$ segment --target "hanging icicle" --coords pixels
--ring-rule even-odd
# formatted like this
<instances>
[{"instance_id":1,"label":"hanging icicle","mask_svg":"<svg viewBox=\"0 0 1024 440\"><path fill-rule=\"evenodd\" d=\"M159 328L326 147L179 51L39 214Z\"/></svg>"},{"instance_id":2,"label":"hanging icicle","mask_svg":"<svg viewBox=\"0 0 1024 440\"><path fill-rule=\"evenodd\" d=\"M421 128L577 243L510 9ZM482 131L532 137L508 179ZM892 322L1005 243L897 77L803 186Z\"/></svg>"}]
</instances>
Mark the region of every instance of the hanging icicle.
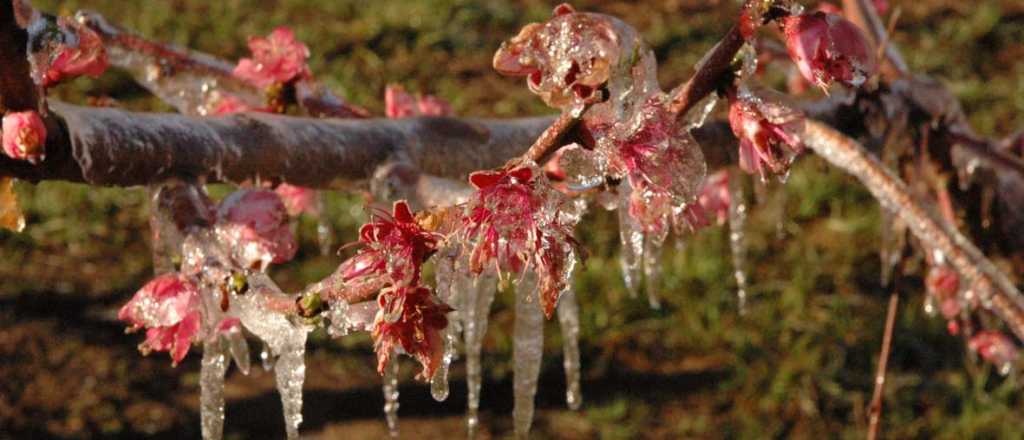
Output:
<instances>
[{"instance_id":1,"label":"hanging icicle","mask_svg":"<svg viewBox=\"0 0 1024 440\"><path fill-rule=\"evenodd\" d=\"M566 377L566 396L567 406L572 410L578 410L582 404L582 397L580 381L581 377L581 369L579 343L580 324L579 307L575 292L570 289L562 294L557 311L563 342L563 353L564 359L563 364Z\"/></svg>"},{"instance_id":2,"label":"hanging icicle","mask_svg":"<svg viewBox=\"0 0 1024 440\"><path fill-rule=\"evenodd\" d=\"M226 354L219 338L215 336L213 341L205 341L203 345L203 354L200 373L200 402L201 432L204 440L220 440L223 436L224 414L224 385L225 375L228 368L228 360Z\"/></svg>"},{"instance_id":3,"label":"hanging icicle","mask_svg":"<svg viewBox=\"0 0 1024 440\"><path fill-rule=\"evenodd\" d=\"M398 382L399 366L398 357L394 356L387 366L383 378L383 392L385 403L383 408L385 413L389 436L392 438L398 438L399 434L398 418L399 402L399 391Z\"/></svg>"},{"instance_id":4,"label":"hanging icicle","mask_svg":"<svg viewBox=\"0 0 1024 440\"><path fill-rule=\"evenodd\" d=\"M544 314L538 302L536 279L532 274L528 274L518 283L515 294L515 320L513 333L514 397L513 419L515 436L519 439L527 439L533 421L536 395L543 351Z\"/></svg>"},{"instance_id":5,"label":"hanging icicle","mask_svg":"<svg viewBox=\"0 0 1024 440\"><path fill-rule=\"evenodd\" d=\"M731 203L729 207L729 239L734 269L734 275L737 285L737 298L738 310L741 315L746 313L747 292L748 284L746 269L746 257L747 251L745 233L745 226L747 214L747 204L743 187L742 173L734 173L730 181Z\"/></svg>"},{"instance_id":6,"label":"hanging icicle","mask_svg":"<svg viewBox=\"0 0 1024 440\"><path fill-rule=\"evenodd\" d=\"M489 314L496 292L496 283L494 278L490 276L482 276L474 279L472 288L468 289L463 297L463 308L465 312L463 330L466 356L467 406L467 415L466 419L468 438L474 438L479 424L479 406L482 376L481 354L483 341L487 331Z\"/></svg>"}]
</instances>

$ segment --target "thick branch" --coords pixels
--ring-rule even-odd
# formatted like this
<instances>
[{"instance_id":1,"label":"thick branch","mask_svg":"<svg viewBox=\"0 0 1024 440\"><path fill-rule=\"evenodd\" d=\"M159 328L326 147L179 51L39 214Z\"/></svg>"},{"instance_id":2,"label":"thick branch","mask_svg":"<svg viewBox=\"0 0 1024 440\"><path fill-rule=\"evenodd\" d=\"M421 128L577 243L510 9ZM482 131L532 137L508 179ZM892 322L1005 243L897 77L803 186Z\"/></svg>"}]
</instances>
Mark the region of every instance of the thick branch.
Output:
<instances>
[{"instance_id":1,"label":"thick branch","mask_svg":"<svg viewBox=\"0 0 1024 440\"><path fill-rule=\"evenodd\" d=\"M26 52L27 48L28 34L18 21L18 13L15 9L18 0L0 1L0 114L10 111L38 110L39 103L38 88L31 79L30 66Z\"/></svg>"},{"instance_id":2,"label":"thick branch","mask_svg":"<svg viewBox=\"0 0 1024 440\"><path fill-rule=\"evenodd\" d=\"M983 306L995 312L1020 339L1024 340L1024 301L1012 282L989 261L970 241L938 214L914 198L909 188L858 143L826 125L809 119L805 124L804 143L827 161L854 176L881 202L882 206L897 215L906 223L913 234L931 251L939 251L964 278Z\"/></svg>"}]
</instances>

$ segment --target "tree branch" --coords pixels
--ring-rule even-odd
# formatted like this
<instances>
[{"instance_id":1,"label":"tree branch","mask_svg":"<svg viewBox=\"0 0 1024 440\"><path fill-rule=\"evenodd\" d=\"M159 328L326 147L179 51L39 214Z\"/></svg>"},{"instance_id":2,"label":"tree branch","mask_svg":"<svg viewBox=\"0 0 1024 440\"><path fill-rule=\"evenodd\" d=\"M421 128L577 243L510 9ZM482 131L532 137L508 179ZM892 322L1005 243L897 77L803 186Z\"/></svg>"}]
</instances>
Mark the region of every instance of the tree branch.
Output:
<instances>
[{"instance_id":1,"label":"tree branch","mask_svg":"<svg viewBox=\"0 0 1024 440\"><path fill-rule=\"evenodd\" d=\"M828 162L854 176L878 199L884 208L890 210L905 222L911 231L929 251L938 251L962 275L983 306L995 312L1020 339L1024 341L1024 301L1013 283L988 260L969 240L938 214L916 199L905 184L858 143L824 124L807 119L803 139L805 144Z\"/></svg>"}]
</instances>

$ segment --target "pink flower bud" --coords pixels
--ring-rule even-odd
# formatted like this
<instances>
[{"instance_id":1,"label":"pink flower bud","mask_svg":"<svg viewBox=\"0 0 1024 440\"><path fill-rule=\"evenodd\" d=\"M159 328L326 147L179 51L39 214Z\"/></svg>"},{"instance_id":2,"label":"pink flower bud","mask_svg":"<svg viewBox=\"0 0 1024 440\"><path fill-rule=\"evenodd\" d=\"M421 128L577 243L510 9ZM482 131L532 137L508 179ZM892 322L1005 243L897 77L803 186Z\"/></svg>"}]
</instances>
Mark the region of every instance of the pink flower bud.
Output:
<instances>
[{"instance_id":1,"label":"pink flower bud","mask_svg":"<svg viewBox=\"0 0 1024 440\"><path fill-rule=\"evenodd\" d=\"M876 70L877 66L872 46L857 26L838 15L821 12L814 12L808 14L789 16L784 20L783 25L788 52L804 77L809 81L825 89L835 80L853 87L860 87Z\"/></svg>"},{"instance_id":2,"label":"pink flower bud","mask_svg":"<svg viewBox=\"0 0 1024 440\"><path fill-rule=\"evenodd\" d=\"M399 118L421 116L447 116L453 114L450 104L443 99L430 95L423 95L415 97L406 92L404 88L399 85L391 84L386 87L385 92L385 113L388 118Z\"/></svg>"},{"instance_id":3,"label":"pink flower bud","mask_svg":"<svg viewBox=\"0 0 1024 440\"><path fill-rule=\"evenodd\" d=\"M933 296L939 303L941 313L947 319L955 319L959 314L961 310L961 304L959 298L959 276L956 271L945 265L934 266L929 269L925 282L928 294Z\"/></svg>"},{"instance_id":4,"label":"pink flower bud","mask_svg":"<svg viewBox=\"0 0 1024 440\"><path fill-rule=\"evenodd\" d=\"M996 366L1002 374L1008 373L1018 355L1018 349L1011 339L1002 333L995 331L987 330L976 333L969 341L968 345L971 350L976 352L986 361Z\"/></svg>"},{"instance_id":5,"label":"pink flower bud","mask_svg":"<svg viewBox=\"0 0 1024 440\"><path fill-rule=\"evenodd\" d=\"M266 38L258 37L249 37L249 47L253 57L241 59L234 71L234 75L249 82L257 87L265 88L275 83L286 83L299 77L310 75L306 62L310 54L309 49L302 43L296 40L294 34L289 28L281 27L276 29Z\"/></svg>"},{"instance_id":6,"label":"pink flower bud","mask_svg":"<svg viewBox=\"0 0 1024 440\"><path fill-rule=\"evenodd\" d=\"M284 203L290 216L296 217L303 213L307 213L315 215L319 212L316 190L309 188L282 183L275 188L275 191Z\"/></svg>"},{"instance_id":7,"label":"pink flower bud","mask_svg":"<svg viewBox=\"0 0 1024 440\"><path fill-rule=\"evenodd\" d=\"M758 95L748 92L741 92L737 98L732 101L729 112L729 120L733 133L739 140L739 156L740 168L749 173L759 173L763 179L769 173L781 174L786 172L795 155L802 151L802 145L799 136L803 128L803 114L775 100L774 95L763 91Z\"/></svg>"},{"instance_id":8,"label":"pink flower bud","mask_svg":"<svg viewBox=\"0 0 1024 440\"><path fill-rule=\"evenodd\" d=\"M294 258L298 246L295 238L289 226L287 209L279 196L275 192L264 190L239 190L227 197L220 205L218 212L217 230L222 239L227 240L236 251L236 257L243 266L264 269L271 263L283 263Z\"/></svg>"},{"instance_id":9,"label":"pink flower bud","mask_svg":"<svg viewBox=\"0 0 1024 440\"><path fill-rule=\"evenodd\" d=\"M38 113L34 111L7 113L2 120L2 145L4 153L13 159L25 160L33 164L37 164L45 158L45 145L47 133L45 126Z\"/></svg>"},{"instance_id":10,"label":"pink flower bud","mask_svg":"<svg viewBox=\"0 0 1024 440\"><path fill-rule=\"evenodd\" d=\"M63 81L84 75L96 78L102 75L109 66L106 51L100 36L86 26L81 26L76 23L72 25L78 36L78 46L62 46L59 52L50 65L44 76L43 83L44 87L49 87Z\"/></svg>"}]
</instances>

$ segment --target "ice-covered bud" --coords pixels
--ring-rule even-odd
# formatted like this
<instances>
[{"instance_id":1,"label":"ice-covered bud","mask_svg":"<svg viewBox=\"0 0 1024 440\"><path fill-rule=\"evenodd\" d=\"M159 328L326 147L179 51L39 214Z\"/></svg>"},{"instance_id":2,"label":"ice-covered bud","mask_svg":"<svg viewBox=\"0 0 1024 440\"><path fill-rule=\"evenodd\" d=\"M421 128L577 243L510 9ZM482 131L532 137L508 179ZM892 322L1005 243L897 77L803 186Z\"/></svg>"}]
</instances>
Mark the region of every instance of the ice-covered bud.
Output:
<instances>
[{"instance_id":1,"label":"ice-covered bud","mask_svg":"<svg viewBox=\"0 0 1024 440\"><path fill-rule=\"evenodd\" d=\"M14 112L4 115L2 121L2 143L4 153L13 159L25 160L33 164L37 164L45 158L45 145L47 133L44 123L38 113L34 111L26 111L22 112Z\"/></svg>"},{"instance_id":2,"label":"ice-covered bud","mask_svg":"<svg viewBox=\"0 0 1024 440\"><path fill-rule=\"evenodd\" d=\"M375 319L372 335L378 362L378 372L382 374L390 361L392 354L403 352L417 360L423 368L417 378L425 381L430 379L441 362L444 350L441 332L448 324L446 314L454 309L437 299L430 289L419 286L396 286L383 291L378 298L379 310Z\"/></svg>"},{"instance_id":3,"label":"ice-covered bud","mask_svg":"<svg viewBox=\"0 0 1024 440\"><path fill-rule=\"evenodd\" d=\"M938 265L930 268L927 274L925 282L927 293L933 297L938 301L940 311L945 318L951 320L956 318L959 314L961 310L961 303L959 297L959 291L960 283L959 276L956 271L949 267L944 265Z\"/></svg>"},{"instance_id":4,"label":"ice-covered bud","mask_svg":"<svg viewBox=\"0 0 1024 440\"><path fill-rule=\"evenodd\" d=\"M838 15L821 12L790 16L784 19L783 26L787 50L803 76L809 81L824 89L836 81L852 87L860 87L876 70L877 66L874 52L870 43L856 25Z\"/></svg>"},{"instance_id":5,"label":"ice-covered bud","mask_svg":"<svg viewBox=\"0 0 1024 440\"><path fill-rule=\"evenodd\" d=\"M296 217L303 213L314 215L319 214L319 209L316 190L309 188L282 183L275 188L275 191L282 200L286 207L288 214L293 217Z\"/></svg>"},{"instance_id":6,"label":"ice-covered bud","mask_svg":"<svg viewBox=\"0 0 1024 440\"><path fill-rule=\"evenodd\" d=\"M550 107L564 109L595 100L601 95L597 92L611 77L612 66L619 64L621 53L615 22L609 17L597 14L575 12L569 5L561 5L555 9L553 18L544 23L531 23L526 26L514 37L504 42L493 58L493 67L501 74L513 76L525 76L530 90L539 95Z\"/></svg>"},{"instance_id":7,"label":"ice-covered bud","mask_svg":"<svg viewBox=\"0 0 1024 440\"><path fill-rule=\"evenodd\" d=\"M63 81L84 75L96 78L102 75L109 66L105 47L99 35L87 27L73 22L72 26L77 37L77 44L71 45L65 44L59 45L59 51L53 59L43 78L43 87L49 87L55 85Z\"/></svg>"},{"instance_id":8,"label":"ice-covered bud","mask_svg":"<svg viewBox=\"0 0 1024 440\"><path fill-rule=\"evenodd\" d=\"M684 225L692 232L715 223L721 225L727 221L729 209L731 202L731 193L729 189L729 174L727 170L721 170L708 176L695 203L688 204L677 219L677 225Z\"/></svg>"},{"instance_id":9,"label":"ice-covered bud","mask_svg":"<svg viewBox=\"0 0 1024 440\"><path fill-rule=\"evenodd\" d=\"M293 31L286 27L279 27L266 37L250 37L248 44L253 58L242 58L234 70L234 75L258 87L264 88L276 83L286 83L296 78L309 75L307 63L310 53L306 45L296 40Z\"/></svg>"},{"instance_id":10,"label":"ice-covered bud","mask_svg":"<svg viewBox=\"0 0 1024 440\"><path fill-rule=\"evenodd\" d=\"M271 263L281 263L291 260L296 254L298 245L288 223L288 214L287 209L281 199L275 192L267 190L239 190L227 197L218 207L216 229L220 239L226 241L234 252L239 264L263 270Z\"/></svg>"},{"instance_id":11,"label":"ice-covered bud","mask_svg":"<svg viewBox=\"0 0 1024 440\"><path fill-rule=\"evenodd\" d=\"M121 308L118 314L118 319L127 322L132 330L146 328L146 339L138 348L145 354L151 351L168 351L175 365L184 358L200 329L199 292L193 283L179 273L167 273L152 280L135 293L132 299Z\"/></svg>"},{"instance_id":12,"label":"ice-covered bud","mask_svg":"<svg viewBox=\"0 0 1024 440\"><path fill-rule=\"evenodd\" d=\"M804 118L803 113L782 102L782 98L769 91L740 91L731 103L729 111L729 120L732 131L739 140L739 160L741 168L748 173L757 173L764 179L768 173L782 174L788 171L789 167L795 156L804 149L799 137L803 130Z\"/></svg>"},{"instance_id":13,"label":"ice-covered bud","mask_svg":"<svg viewBox=\"0 0 1024 440\"><path fill-rule=\"evenodd\" d=\"M385 87L385 113L388 118L399 118L421 116L447 116L453 114L450 104L446 101L440 98L430 95L423 95L415 97L406 92L402 86L393 84Z\"/></svg>"},{"instance_id":14,"label":"ice-covered bud","mask_svg":"<svg viewBox=\"0 0 1024 440\"><path fill-rule=\"evenodd\" d=\"M996 366L1001 374L1008 374L1012 366L1013 362L1017 359L1018 353L1018 349L1011 339L1001 332L989 330L985 330L977 333L969 339L968 345L971 350L976 352L986 361Z\"/></svg>"}]
</instances>

